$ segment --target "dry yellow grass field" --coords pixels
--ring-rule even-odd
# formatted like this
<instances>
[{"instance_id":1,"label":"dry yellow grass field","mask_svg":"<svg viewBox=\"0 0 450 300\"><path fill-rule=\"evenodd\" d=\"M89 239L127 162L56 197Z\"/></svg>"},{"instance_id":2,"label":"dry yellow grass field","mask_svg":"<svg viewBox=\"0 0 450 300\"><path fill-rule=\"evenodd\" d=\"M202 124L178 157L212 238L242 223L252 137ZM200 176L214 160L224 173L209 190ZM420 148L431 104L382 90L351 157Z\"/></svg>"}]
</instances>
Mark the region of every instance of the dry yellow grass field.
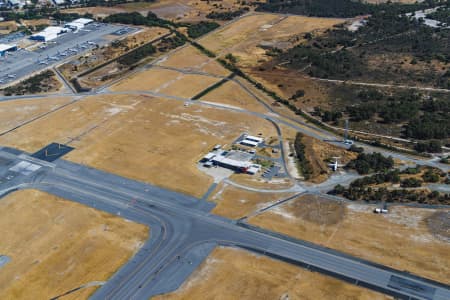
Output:
<instances>
[{"instance_id":1,"label":"dry yellow grass field","mask_svg":"<svg viewBox=\"0 0 450 300\"><path fill-rule=\"evenodd\" d=\"M389 213L385 215L377 215L372 212L373 207L356 204L342 205L332 201L308 195L251 219L250 223L295 237L313 242L395 268L400 270L404 270L442 282L450 283L450 244L435 237L427 228L427 219L436 211L429 209L424 209L401 207L391 207Z\"/></svg>"},{"instance_id":2,"label":"dry yellow grass field","mask_svg":"<svg viewBox=\"0 0 450 300\"><path fill-rule=\"evenodd\" d=\"M17 30L18 26L18 24L14 21L2 21L4 22L0 22L0 34L8 34L12 32L13 31Z\"/></svg>"},{"instance_id":3,"label":"dry yellow grass field","mask_svg":"<svg viewBox=\"0 0 450 300\"><path fill-rule=\"evenodd\" d=\"M180 288L174 292L151 298L155 300L200 299L215 299L219 300L238 299L243 300L266 299L290 299L294 300L299 299L309 300L324 299L342 300L347 299L371 300L392 299L384 295L340 281L336 279L302 269L292 265L238 249L217 247Z\"/></svg>"},{"instance_id":4,"label":"dry yellow grass field","mask_svg":"<svg viewBox=\"0 0 450 300\"><path fill-rule=\"evenodd\" d=\"M246 174L241 174L237 173L230 176L230 180L238 184L253 188L268 189L276 190L289 188L293 186L293 181L286 178L273 179L269 181L258 176L249 176Z\"/></svg>"},{"instance_id":5,"label":"dry yellow grass field","mask_svg":"<svg viewBox=\"0 0 450 300\"><path fill-rule=\"evenodd\" d=\"M212 74L216 75L227 76L230 72L213 59L208 57L192 46L188 46L184 47L179 50L174 52L166 59L160 63L160 65L169 67L180 68L193 69L206 72Z\"/></svg>"},{"instance_id":6,"label":"dry yellow grass field","mask_svg":"<svg viewBox=\"0 0 450 300\"><path fill-rule=\"evenodd\" d=\"M250 95L240 86L234 82L230 81L213 90L201 98L200 100L208 101L216 103L220 103L233 106L252 111L264 113L268 112L267 108L266 108Z\"/></svg>"},{"instance_id":7,"label":"dry yellow grass field","mask_svg":"<svg viewBox=\"0 0 450 300\"><path fill-rule=\"evenodd\" d=\"M259 30L261 26L274 22L280 18L279 16L268 14L258 14L245 17L221 29L212 34L200 39L199 42L206 48L214 52L221 52L231 47L238 45L243 42L248 42L251 38L255 39L253 43L258 43L257 35L260 33Z\"/></svg>"},{"instance_id":8,"label":"dry yellow grass field","mask_svg":"<svg viewBox=\"0 0 450 300\"><path fill-rule=\"evenodd\" d=\"M130 2L109 7L102 6L98 7L80 8L76 8L64 10L67 13L74 13L74 12L82 14L87 13L91 13L96 16L103 17L116 13L127 12L132 12L136 11L144 15L151 11L155 13L160 17L168 19L175 20L182 22L194 22L203 20L207 20L204 16L215 9L216 1L181 0L158 0L160 1L148 2ZM220 3L224 9L230 9L234 10L240 8L240 2L233 0L221 0Z\"/></svg>"},{"instance_id":9,"label":"dry yellow grass field","mask_svg":"<svg viewBox=\"0 0 450 300\"><path fill-rule=\"evenodd\" d=\"M233 219L237 219L246 216L260 208L267 206L271 203L293 195L292 193L259 193L245 190L224 184L217 189L214 195L210 196L209 200L217 203L216 207L211 211L215 214Z\"/></svg>"},{"instance_id":10,"label":"dry yellow grass field","mask_svg":"<svg viewBox=\"0 0 450 300\"><path fill-rule=\"evenodd\" d=\"M35 190L17 191L7 196L0 201L0 232L2 239L0 246L0 253L8 256L12 259L0 269L0 299L49 299L92 281L105 281L139 249L148 236L149 230L146 226L128 221L106 213ZM95 289L81 290L63 299L86 299Z\"/></svg>"},{"instance_id":11,"label":"dry yellow grass field","mask_svg":"<svg viewBox=\"0 0 450 300\"><path fill-rule=\"evenodd\" d=\"M160 92L166 95L176 96L190 99L202 91L221 80L213 77L193 74L181 74L183 75L176 80L165 84L160 88L154 90Z\"/></svg>"},{"instance_id":12,"label":"dry yellow grass field","mask_svg":"<svg viewBox=\"0 0 450 300\"><path fill-rule=\"evenodd\" d=\"M21 124L59 107L70 102L73 99L69 97L62 97L58 98L34 99L25 99L10 101L0 102L0 132L5 132L3 131L9 130Z\"/></svg>"},{"instance_id":13,"label":"dry yellow grass field","mask_svg":"<svg viewBox=\"0 0 450 300\"><path fill-rule=\"evenodd\" d=\"M184 74L180 72L170 70L154 68L155 69L146 70L138 73L118 83L110 88L113 91L151 91L163 93L167 95L189 98L194 96L215 83L221 79L201 75L189 74Z\"/></svg>"},{"instance_id":14,"label":"dry yellow grass field","mask_svg":"<svg viewBox=\"0 0 450 300\"><path fill-rule=\"evenodd\" d=\"M176 71L160 69L150 69L134 74L128 78L122 80L118 83L108 88L113 91L146 91L155 90L161 87L165 84L169 85L173 81L177 80L184 75Z\"/></svg>"},{"instance_id":15,"label":"dry yellow grass field","mask_svg":"<svg viewBox=\"0 0 450 300\"><path fill-rule=\"evenodd\" d=\"M0 144L19 148L32 153L51 142L67 143L72 138L79 137L70 144L77 149L70 153L65 158L134 179L141 180L196 196L202 196L212 182L212 178L197 169L196 162L216 144L230 144L241 132L260 132L269 137L276 134L273 124L255 117L225 110L196 106L185 107L181 101L168 100L136 95L104 95L88 97L47 116L0 137Z\"/></svg>"},{"instance_id":16,"label":"dry yellow grass field","mask_svg":"<svg viewBox=\"0 0 450 300\"><path fill-rule=\"evenodd\" d=\"M230 52L239 58L238 62L240 66L245 67L254 66L258 64L262 61L266 61L269 57L265 55L265 50L259 46L262 43L268 43L273 46L279 48L284 48L291 47L303 39L303 34L310 31L320 32L336 24L344 22L344 19L318 18L299 16L292 16L288 17L257 13L259 14L250 15L243 18L226 26L222 29L204 38L200 39L200 43L208 49L218 53L223 53Z\"/></svg>"}]
</instances>

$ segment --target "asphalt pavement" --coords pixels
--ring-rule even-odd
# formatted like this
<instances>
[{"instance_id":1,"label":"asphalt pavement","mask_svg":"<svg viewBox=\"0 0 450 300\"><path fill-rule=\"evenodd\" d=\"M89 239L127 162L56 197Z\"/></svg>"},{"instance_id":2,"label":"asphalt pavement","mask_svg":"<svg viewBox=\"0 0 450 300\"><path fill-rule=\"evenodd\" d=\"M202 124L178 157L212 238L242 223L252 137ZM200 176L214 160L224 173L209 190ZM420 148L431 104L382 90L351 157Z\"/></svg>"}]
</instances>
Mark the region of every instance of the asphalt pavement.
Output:
<instances>
[{"instance_id":1,"label":"asphalt pavement","mask_svg":"<svg viewBox=\"0 0 450 300\"><path fill-rule=\"evenodd\" d=\"M10 149L0 149L0 180L0 194L17 189L34 188L114 214L130 220L148 225L150 229L150 239L139 252L93 295L91 299L147 299L156 294L168 292L177 288L205 258L216 245L238 247L297 265L404 299L450 299L450 286L382 266L326 248L214 215L209 212L215 205L189 196L80 165L61 160L46 162ZM11 168L24 162L40 167L32 172L19 171L8 179L5 174L11 174Z\"/></svg>"}]
</instances>

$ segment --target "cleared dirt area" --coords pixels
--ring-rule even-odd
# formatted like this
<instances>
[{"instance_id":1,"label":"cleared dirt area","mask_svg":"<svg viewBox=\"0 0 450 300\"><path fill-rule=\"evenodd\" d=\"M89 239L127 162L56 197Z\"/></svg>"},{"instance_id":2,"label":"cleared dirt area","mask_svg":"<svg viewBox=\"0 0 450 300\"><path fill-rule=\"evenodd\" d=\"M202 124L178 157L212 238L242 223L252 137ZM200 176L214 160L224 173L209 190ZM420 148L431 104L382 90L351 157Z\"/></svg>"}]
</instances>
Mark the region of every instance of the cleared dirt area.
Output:
<instances>
[{"instance_id":1,"label":"cleared dirt area","mask_svg":"<svg viewBox=\"0 0 450 300\"><path fill-rule=\"evenodd\" d=\"M186 46L175 52L165 59L161 60L160 65L168 67L192 69L201 71L216 75L227 76L230 72L219 64L215 60L208 57L192 46Z\"/></svg>"},{"instance_id":2,"label":"cleared dirt area","mask_svg":"<svg viewBox=\"0 0 450 300\"><path fill-rule=\"evenodd\" d=\"M0 245L0 253L9 256L12 260L1 268L0 277L0 299L49 299L92 281L105 281L139 249L144 241L148 238L149 229L144 225L133 223L109 214L35 190L27 190L12 193L0 200L0 231L2 238ZM81 290L63 299L85 299L95 290L94 289Z\"/></svg>"},{"instance_id":3,"label":"cleared dirt area","mask_svg":"<svg viewBox=\"0 0 450 300\"><path fill-rule=\"evenodd\" d=\"M69 97L60 97L58 98L32 99L25 99L0 102L0 132L4 132L41 115L54 110L69 102L73 99Z\"/></svg>"},{"instance_id":4,"label":"cleared dirt area","mask_svg":"<svg viewBox=\"0 0 450 300\"><path fill-rule=\"evenodd\" d=\"M281 299L285 300L292 299L359 299L363 300L376 299L392 299L381 294L359 287L316 273L305 270L289 264L271 259L263 256L259 256L247 251L231 248L217 247L178 290L172 293L152 298L154 300L197 299Z\"/></svg>"},{"instance_id":5,"label":"cleared dirt area","mask_svg":"<svg viewBox=\"0 0 450 300\"><path fill-rule=\"evenodd\" d=\"M267 206L274 202L288 197L294 194L290 193L261 193L244 190L224 184L218 188L216 193L209 198L209 200L217 203L216 207L214 208L212 212L219 215L233 219L237 219L245 216L259 209Z\"/></svg>"},{"instance_id":6,"label":"cleared dirt area","mask_svg":"<svg viewBox=\"0 0 450 300\"><path fill-rule=\"evenodd\" d=\"M450 243L435 237L435 231L448 231L448 221L446 227L441 225L442 216L436 214L437 210L412 208L398 206L390 207L388 214L379 215L372 212L374 207L354 203L348 204L340 204L331 200L321 199L316 196L307 195L250 219L250 223L295 237L316 243L401 270L405 270L432 279L446 283L450 283ZM434 223L434 230L430 232L429 223Z\"/></svg>"},{"instance_id":7,"label":"cleared dirt area","mask_svg":"<svg viewBox=\"0 0 450 300\"><path fill-rule=\"evenodd\" d=\"M249 94L240 86L236 83L230 81L213 90L201 98L201 100L224 104L233 106L248 110L253 111L264 113L268 112L268 110L254 98Z\"/></svg>"},{"instance_id":8,"label":"cleared dirt area","mask_svg":"<svg viewBox=\"0 0 450 300\"><path fill-rule=\"evenodd\" d=\"M200 197L214 180L197 169L197 161L216 144L229 144L243 132L260 132L267 136L276 135L273 125L267 121L254 117L220 109L207 108L194 105L185 108L182 101L166 100L137 95L104 95L89 97L1 137L0 144L19 148L29 152L33 152L52 142L69 143L76 149L64 158L128 177L144 181Z\"/></svg>"}]
</instances>

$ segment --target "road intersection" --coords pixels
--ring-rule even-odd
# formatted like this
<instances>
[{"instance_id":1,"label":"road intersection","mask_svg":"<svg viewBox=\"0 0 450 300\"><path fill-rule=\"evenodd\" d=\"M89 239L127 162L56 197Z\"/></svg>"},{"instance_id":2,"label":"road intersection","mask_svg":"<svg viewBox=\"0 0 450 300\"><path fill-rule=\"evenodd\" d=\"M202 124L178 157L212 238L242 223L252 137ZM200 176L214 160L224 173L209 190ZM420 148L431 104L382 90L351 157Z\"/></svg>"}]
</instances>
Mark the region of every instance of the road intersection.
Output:
<instances>
[{"instance_id":1,"label":"road intersection","mask_svg":"<svg viewBox=\"0 0 450 300\"><path fill-rule=\"evenodd\" d=\"M93 295L91 299L145 299L157 294L171 291L179 286L210 252L217 245L239 247L305 267L317 271L366 287L404 299L450 299L450 287L442 284L366 261L326 248L217 216L210 213L213 204L195 198L63 160L57 160L53 163L44 162L13 149L3 148L0 152L1 163L0 168L0 193L10 192L16 189L37 189L117 215L133 221L148 225L151 229L151 237L136 255ZM11 167L23 161L38 166L33 172L29 173L11 171Z\"/></svg>"}]
</instances>

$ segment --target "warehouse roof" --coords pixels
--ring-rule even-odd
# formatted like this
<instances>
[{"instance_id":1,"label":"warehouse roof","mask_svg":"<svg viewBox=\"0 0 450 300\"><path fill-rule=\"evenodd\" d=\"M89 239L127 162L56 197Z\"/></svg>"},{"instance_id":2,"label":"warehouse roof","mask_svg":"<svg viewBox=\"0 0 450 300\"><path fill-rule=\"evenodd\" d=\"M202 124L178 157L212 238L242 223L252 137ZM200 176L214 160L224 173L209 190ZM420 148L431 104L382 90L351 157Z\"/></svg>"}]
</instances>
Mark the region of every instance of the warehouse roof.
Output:
<instances>
[{"instance_id":1,"label":"warehouse roof","mask_svg":"<svg viewBox=\"0 0 450 300\"><path fill-rule=\"evenodd\" d=\"M15 45L7 44L0 44L0 52L5 51L7 51L18 46Z\"/></svg>"}]
</instances>

